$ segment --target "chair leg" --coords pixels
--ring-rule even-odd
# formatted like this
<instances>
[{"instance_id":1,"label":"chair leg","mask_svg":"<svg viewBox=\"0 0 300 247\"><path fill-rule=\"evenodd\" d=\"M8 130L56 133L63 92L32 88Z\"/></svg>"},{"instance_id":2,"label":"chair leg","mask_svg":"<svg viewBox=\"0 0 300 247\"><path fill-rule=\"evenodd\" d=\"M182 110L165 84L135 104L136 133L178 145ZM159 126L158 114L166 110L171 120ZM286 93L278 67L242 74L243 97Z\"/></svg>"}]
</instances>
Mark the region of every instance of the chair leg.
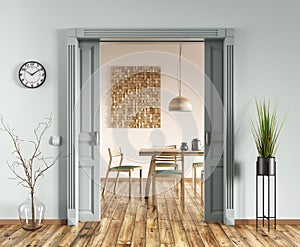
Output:
<instances>
[{"instance_id":1,"label":"chair leg","mask_svg":"<svg viewBox=\"0 0 300 247\"><path fill-rule=\"evenodd\" d=\"M178 185L179 187L177 180L176 175L174 178L174 182L175 190L176 194L178 194L179 189ZM178 164L175 165L175 170L178 170Z\"/></svg>"},{"instance_id":2,"label":"chair leg","mask_svg":"<svg viewBox=\"0 0 300 247\"><path fill-rule=\"evenodd\" d=\"M118 183L119 177L119 172L117 172L116 182L115 183L113 191L115 194L116 187Z\"/></svg>"},{"instance_id":3,"label":"chair leg","mask_svg":"<svg viewBox=\"0 0 300 247\"><path fill-rule=\"evenodd\" d=\"M181 189L180 187L181 193L181 197L182 205L184 205L184 192L185 194L184 189L184 178L182 175L181 178L180 185Z\"/></svg>"},{"instance_id":4,"label":"chair leg","mask_svg":"<svg viewBox=\"0 0 300 247\"><path fill-rule=\"evenodd\" d=\"M195 165L193 165L193 182L194 192L196 192L196 185L197 185L196 181L197 177L196 170L197 169Z\"/></svg>"},{"instance_id":5,"label":"chair leg","mask_svg":"<svg viewBox=\"0 0 300 247\"><path fill-rule=\"evenodd\" d=\"M132 180L131 175L131 171L129 171L129 198L131 198L131 190Z\"/></svg>"},{"instance_id":6,"label":"chair leg","mask_svg":"<svg viewBox=\"0 0 300 247\"><path fill-rule=\"evenodd\" d=\"M176 195L178 192L178 184L176 180L176 177L174 177L174 188ZM178 169L178 164L175 164L175 171L179 170Z\"/></svg>"},{"instance_id":7,"label":"chair leg","mask_svg":"<svg viewBox=\"0 0 300 247\"><path fill-rule=\"evenodd\" d=\"M143 181L142 178L142 169L140 169L140 195L142 192Z\"/></svg>"},{"instance_id":8,"label":"chair leg","mask_svg":"<svg viewBox=\"0 0 300 247\"><path fill-rule=\"evenodd\" d=\"M173 184L174 182L174 190L177 195L179 190L179 189L178 185L179 186L178 184L177 177L174 177Z\"/></svg>"},{"instance_id":9,"label":"chair leg","mask_svg":"<svg viewBox=\"0 0 300 247\"><path fill-rule=\"evenodd\" d=\"M149 195L151 182L153 174L153 157L151 160L150 167L148 173L148 175L146 185L145 195L145 199L148 199Z\"/></svg>"},{"instance_id":10,"label":"chair leg","mask_svg":"<svg viewBox=\"0 0 300 247\"><path fill-rule=\"evenodd\" d=\"M106 174L105 180L104 181L104 185L102 191L102 196L104 196L104 193L107 182L108 175L109 173L109 169Z\"/></svg>"}]
</instances>

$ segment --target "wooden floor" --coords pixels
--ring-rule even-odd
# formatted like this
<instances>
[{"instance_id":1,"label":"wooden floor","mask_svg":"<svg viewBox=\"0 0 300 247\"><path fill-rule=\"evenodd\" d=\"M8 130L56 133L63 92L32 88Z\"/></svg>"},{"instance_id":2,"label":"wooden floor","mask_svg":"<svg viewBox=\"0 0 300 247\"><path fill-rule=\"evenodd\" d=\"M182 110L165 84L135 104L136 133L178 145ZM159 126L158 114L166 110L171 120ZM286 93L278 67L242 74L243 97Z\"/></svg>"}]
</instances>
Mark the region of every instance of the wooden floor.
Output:
<instances>
[{"instance_id":1,"label":"wooden floor","mask_svg":"<svg viewBox=\"0 0 300 247\"><path fill-rule=\"evenodd\" d=\"M158 182L158 188L160 192L156 198L156 204L151 197L147 202L144 198L134 197L129 200L127 196L128 190L127 183L122 182L118 188L118 192L114 195L109 188L102 201L102 222L80 223L76 226L44 226L37 231L33 232L26 231L22 229L17 225L10 225L0 226L0 246L26 247L33 246L121 246L214 246L300 246L300 225L294 226L286 225L278 226L277 230L272 230L268 233L267 228L260 228L257 232L254 226L249 225L241 226L226 226L222 224L207 223L203 222L203 208L199 194L194 195L191 183L186 182L186 202L183 208L177 193L170 189L171 183L165 182ZM138 195L139 188L138 183L134 184L133 194Z\"/></svg>"}]
</instances>

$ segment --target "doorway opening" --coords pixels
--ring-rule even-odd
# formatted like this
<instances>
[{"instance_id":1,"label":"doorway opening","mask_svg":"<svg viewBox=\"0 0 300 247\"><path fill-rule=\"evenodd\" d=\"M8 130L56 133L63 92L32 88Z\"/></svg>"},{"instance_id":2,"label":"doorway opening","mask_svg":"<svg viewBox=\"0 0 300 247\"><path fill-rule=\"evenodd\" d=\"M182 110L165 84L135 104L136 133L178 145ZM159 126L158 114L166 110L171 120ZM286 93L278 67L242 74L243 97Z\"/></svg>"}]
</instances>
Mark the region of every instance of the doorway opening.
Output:
<instances>
[{"instance_id":1,"label":"doorway opening","mask_svg":"<svg viewBox=\"0 0 300 247\"><path fill-rule=\"evenodd\" d=\"M184 41L133 41L115 41L110 41L100 42L100 63L101 67L100 74L100 152L101 156L100 165L100 169L101 179L105 178L107 167L109 162L108 147L120 148L124 154L124 164L129 165L141 165L143 168L143 178L147 179L151 157L142 157L138 155L141 148L147 148L162 147L168 145L175 145L179 149L182 142L187 142L190 149L194 138L200 139L203 148L204 142L204 46L203 41L184 42ZM160 104L160 109L159 116L154 116L159 118L159 127L155 128L113 128L112 123L113 119L111 105L114 95L111 88L112 67L118 67L120 75L120 80L124 79L128 76L122 69L129 70L133 67L138 67L146 70L152 67L158 67L160 72L160 91L158 100ZM192 112L170 112L167 107L172 98L178 95L178 73L179 45L182 44L182 93L185 97L189 98L193 106ZM185 161L185 178L191 182L192 177L192 164L196 162L203 162L205 157L187 157ZM128 181L128 173L120 173L120 183ZM125 114L129 114L130 107L121 105L120 110ZM139 175L138 171L133 174L133 179L138 181ZM130 100L132 101L135 96L130 91L128 97L133 96ZM157 193L165 188L157 186ZM114 178L117 173L110 173L110 178ZM125 84L124 89L120 89L128 92L128 88ZM149 97L148 91L142 96ZM130 83L135 83L134 81L126 80ZM137 190L138 194L132 196L141 196ZM129 194L125 189L126 196ZM135 121L132 116L132 121Z\"/></svg>"},{"instance_id":2,"label":"doorway opening","mask_svg":"<svg viewBox=\"0 0 300 247\"><path fill-rule=\"evenodd\" d=\"M105 91L101 90L100 78L106 74L100 70L106 65L100 64L101 51L100 43L104 41L108 44L112 45L125 42L129 43L140 43L145 46L149 40L153 43L161 42L171 46L173 42L194 43L204 43L204 68L205 72L204 85L204 100L205 104L203 141L205 148L205 219L214 221L223 219L226 224L233 224L233 171L232 167L233 155L232 109L233 57L233 29L204 29L174 30L170 29L162 30L112 30L90 29L76 29L70 31L68 42L68 103L68 149L71 154L68 158L68 224L74 224L79 221L94 221L100 219L100 190L99 186L100 176L100 165L105 161L100 150L102 143L109 139L103 140L99 133L104 130L100 121L106 121L107 125L111 120L109 114L100 119L101 105L100 99L105 101ZM128 131L122 133L117 130L114 135L119 143L113 143L115 148L121 145L127 147L127 156L134 161L134 156L130 157L130 150L139 149L135 145L140 144L136 132L129 138ZM164 136L160 130L150 133L154 138L148 138L148 148L159 143L168 144L167 140L175 140L176 135ZM179 126L186 122L192 123L186 118L171 118L165 111L166 115L162 117L161 122L174 122ZM182 130L177 131L180 142L187 136L188 130ZM173 93L170 87L161 101L165 100ZM183 93L193 88L183 84ZM139 136L149 137L149 132L143 135L143 129L136 130L141 132ZM124 136L125 144L119 136ZM114 54L115 50L110 50L110 54ZM175 81L174 76L170 76L171 80ZM118 59L122 59L127 56L120 57L118 54ZM171 96L177 96L175 85L175 93ZM187 82L191 80L182 78ZM84 93L83 86L87 89ZM143 160L138 156L137 160ZM177 139L175 144L179 145ZM165 121L169 117L170 121Z\"/></svg>"}]
</instances>

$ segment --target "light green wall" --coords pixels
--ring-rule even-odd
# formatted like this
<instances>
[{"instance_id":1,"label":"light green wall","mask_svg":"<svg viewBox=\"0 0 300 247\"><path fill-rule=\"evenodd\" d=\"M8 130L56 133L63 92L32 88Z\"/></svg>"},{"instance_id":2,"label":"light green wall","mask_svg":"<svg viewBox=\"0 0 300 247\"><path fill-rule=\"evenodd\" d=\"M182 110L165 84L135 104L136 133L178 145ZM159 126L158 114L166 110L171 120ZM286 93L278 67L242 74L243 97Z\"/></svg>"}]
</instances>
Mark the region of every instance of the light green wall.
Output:
<instances>
[{"instance_id":1,"label":"light green wall","mask_svg":"<svg viewBox=\"0 0 300 247\"><path fill-rule=\"evenodd\" d=\"M19 135L29 139L32 126L53 111L54 123L47 136L56 135L63 135L63 146L59 149L45 143L43 148L49 155L54 155L60 151L65 152L66 124L66 88L64 71L66 67L65 40L62 30L76 27L123 28L182 28L231 27L236 29L235 60L235 155L236 161L235 198L236 218L255 218L254 162L256 154L246 113L254 113L253 101L255 97L264 96L279 100L281 117L288 110L288 116L280 140L278 156L278 218L300 218L300 197L295 195L299 186L299 176L300 170L297 160L300 136L299 125L300 116L298 112L300 84L299 63L300 51L298 44L300 37L298 12L300 7L300 2L295 0L284 1L276 0L258 1L260 0L246 1L235 0L191 1L168 0L160 1L129 0L125 1L82 1L76 0L57 1L18 0L14 1L0 1L0 27L2 32L0 44L0 52L2 60L0 68L1 81L0 100L0 112ZM40 183L37 193L47 206L46 218L65 218L66 198L66 165L63 160L53 168ZM12 149L11 143L5 134L0 132L0 161L1 165L0 180L0 218L17 218L17 206L25 196L24 189L16 186L15 182L7 179L11 174L5 163ZM46 67L48 74L45 84L40 89L30 90L21 87L17 79L17 72L20 65L28 59L38 60Z\"/></svg>"}]
</instances>

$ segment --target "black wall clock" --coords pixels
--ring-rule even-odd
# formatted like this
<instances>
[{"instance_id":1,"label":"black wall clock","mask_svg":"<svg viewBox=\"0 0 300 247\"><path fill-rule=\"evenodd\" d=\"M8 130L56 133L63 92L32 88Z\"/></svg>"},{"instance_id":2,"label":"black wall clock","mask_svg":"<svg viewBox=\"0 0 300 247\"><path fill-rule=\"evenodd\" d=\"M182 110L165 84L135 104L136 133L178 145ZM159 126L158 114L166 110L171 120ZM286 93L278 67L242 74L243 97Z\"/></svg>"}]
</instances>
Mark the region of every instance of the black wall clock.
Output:
<instances>
[{"instance_id":1,"label":"black wall clock","mask_svg":"<svg viewBox=\"0 0 300 247\"><path fill-rule=\"evenodd\" d=\"M46 78L46 71L44 67L39 62L33 61L28 61L21 66L19 72L19 79L23 85L29 88L36 88L42 85L44 82Z\"/></svg>"}]
</instances>

